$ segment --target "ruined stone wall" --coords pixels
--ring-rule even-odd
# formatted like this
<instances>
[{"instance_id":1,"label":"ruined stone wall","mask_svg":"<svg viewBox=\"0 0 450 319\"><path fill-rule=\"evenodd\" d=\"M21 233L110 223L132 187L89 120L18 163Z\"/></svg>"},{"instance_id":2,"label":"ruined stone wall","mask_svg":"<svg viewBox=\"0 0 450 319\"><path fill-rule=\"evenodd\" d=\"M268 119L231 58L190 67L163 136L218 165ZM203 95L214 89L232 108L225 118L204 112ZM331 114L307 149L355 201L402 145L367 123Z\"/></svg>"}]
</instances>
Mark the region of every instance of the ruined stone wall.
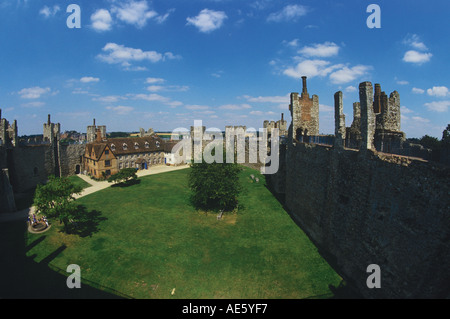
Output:
<instances>
[{"instance_id":1,"label":"ruined stone wall","mask_svg":"<svg viewBox=\"0 0 450 319\"><path fill-rule=\"evenodd\" d=\"M16 147L10 151L9 167L10 179L12 185L15 193L19 193L27 191L34 188L39 183L45 183L49 174L53 174L54 167L51 162L52 158L52 148L48 145L39 145L41 146Z\"/></svg>"},{"instance_id":2,"label":"ruined stone wall","mask_svg":"<svg viewBox=\"0 0 450 319\"><path fill-rule=\"evenodd\" d=\"M60 160L60 164L61 176L71 176L81 172L84 170L83 163L82 159L85 153L85 144L72 144L70 145L61 145L59 149L60 155L59 154ZM77 173L77 165L79 170Z\"/></svg>"},{"instance_id":3,"label":"ruined stone wall","mask_svg":"<svg viewBox=\"0 0 450 319\"><path fill-rule=\"evenodd\" d=\"M449 283L450 279L450 211L449 186L450 168L393 156L382 158L370 151L348 150L300 143L287 145L285 162L291 164L285 168L285 205L293 217L322 251L326 252L327 259L343 278L354 286L365 298L433 298L450 297ZM365 271L370 264L378 264L381 269L381 289L367 289L366 280L370 274ZM268 176L269 180L278 178Z\"/></svg>"}]
</instances>

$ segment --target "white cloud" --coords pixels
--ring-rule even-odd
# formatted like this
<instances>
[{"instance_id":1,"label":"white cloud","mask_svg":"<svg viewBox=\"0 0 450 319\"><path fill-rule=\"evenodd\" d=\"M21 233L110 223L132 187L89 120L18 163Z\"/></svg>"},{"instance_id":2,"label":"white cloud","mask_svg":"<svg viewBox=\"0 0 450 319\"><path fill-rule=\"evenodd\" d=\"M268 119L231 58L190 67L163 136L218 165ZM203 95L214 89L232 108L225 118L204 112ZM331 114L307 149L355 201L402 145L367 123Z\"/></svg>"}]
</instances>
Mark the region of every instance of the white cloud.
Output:
<instances>
[{"instance_id":1,"label":"white cloud","mask_svg":"<svg viewBox=\"0 0 450 319\"><path fill-rule=\"evenodd\" d=\"M223 105L219 107L220 109L231 110L237 110L248 109L252 108L251 105L247 104L238 104L240 105L234 104L226 104L228 105Z\"/></svg>"},{"instance_id":2,"label":"white cloud","mask_svg":"<svg viewBox=\"0 0 450 319\"><path fill-rule=\"evenodd\" d=\"M284 44L291 47L298 47L299 43L299 39L295 39L291 41L283 41L283 45Z\"/></svg>"},{"instance_id":3,"label":"white cloud","mask_svg":"<svg viewBox=\"0 0 450 319\"><path fill-rule=\"evenodd\" d=\"M243 98L250 102L261 103L273 103L278 104L285 103L289 104L290 99L289 95L283 96L265 96L253 97L246 95L244 95Z\"/></svg>"},{"instance_id":4,"label":"white cloud","mask_svg":"<svg viewBox=\"0 0 450 319\"><path fill-rule=\"evenodd\" d=\"M431 96L445 97L446 96L449 94L449 91L447 87L443 86L438 86L440 87L434 87L427 90L427 94Z\"/></svg>"},{"instance_id":5,"label":"white cloud","mask_svg":"<svg viewBox=\"0 0 450 319\"><path fill-rule=\"evenodd\" d=\"M448 111L448 109L450 105L450 100L445 100L447 101L436 101L428 103L425 103L425 106L431 111L440 112L440 113Z\"/></svg>"},{"instance_id":6,"label":"white cloud","mask_svg":"<svg viewBox=\"0 0 450 319\"><path fill-rule=\"evenodd\" d=\"M198 28L200 32L208 33L220 28L223 24L224 20L227 19L227 15L222 11L215 11L207 9L203 9L196 17L187 17L187 25L192 25Z\"/></svg>"},{"instance_id":7,"label":"white cloud","mask_svg":"<svg viewBox=\"0 0 450 319\"><path fill-rule=\"evenodd\" d=\"M267 21L271 22L275 22L294 21L298 18L307 14L308 10L307 7L300 5L288 5L278 12L272 13L268 16Z\"/></svg>"},{"instance_id":8,"label":"white cloud","mask_svg":"<svg viewBox=\"0 0 450 319\"><path fill-rule=\"evenodd\" d=\"M410 109L404 106L401 106L401 114L409 114L414 112Z\"/></svg>"},{"instance_id":9,"label":"white cloud","mask_svg":"<svg viewBox=\"0 0 450 319\"><path fill-rule=\"evenodd\" d=\"M185 107L190 110L205 110L209 109L209 106L201 105L186 105Z\"/></svg>"},{"instance_id":10,"label":"white cloud","mask_svg":"<svg viewBox=\"0 0 450 319\"><path fill-rule=\"evenodd\" d=\"M332 83L337 84L341 84L350 82L355 80L363 75L367 74L367 73L370 68L367 66L362 65L359 65L349 68L345 66L341 69L332 73L331 73L329 77Z\"/></svg>"},{"instance_id":11,"label":"white cloud","mask_svg":"<svg viewBox=\"0 0 450 319\"><path fill-rule=\"evenodd\" d=\"M334 112L334 107L322 104L319 104L319 111L324 112Z\"/></svg>"},{"instance_id":12,"label":"white cloud","mask_svg":"<svg viewBox=\"0 0 450 319\"><path fill-rule=\"evenodd\" d=\"M428 119L422 117L416 116L411 118L413 119L413 120L420 123L428 123L431 121Z\"/></svg>"},{"instance_id":13,"label":"white cloud","mask_svg":"<svg viewBox=\"0 0 450 319\"><path fill-rule=\"evenodd\" d=\"M403 43L412 47L416 49L417 50L423 51L427 51L428 49L425 44L421 41L419 36L415 34L411 34L413 35L408 35L403 42Z\"/></svg>"},{"instance_id":14,"label":"white cloud","mask_svg":"<svg viewBox=\"0 0 450 319\"><path fill-rule=\"evenodd\" d=\"M107 43L102 50L108 54L99 54L97 57L101 60L108 63L112 64L116 64L121 63L125 67L130 67L130 62L137 61L149 61L155 63L163 60L163 55L155 51L144 51L140 49L131 48L121 45L114 43Z\"/></svg>"},{"instance_id":15,"label":"white cloud","mask_svg":"<svg viewBox=\"0 0 450 319\"><path fill-rule=\"evenodd\" d=\"M353 86L348 86L345 90L345 91L350 93L351 92L356 92L357 90L357 88Z\"/></svg>"},{"instance_id":16,"label":"white cloud","mask_svg":"<svg viewBox=\"0 0 450 319\"><path fill-rule=\"evenodd\" d=\"M40 102L36 101L37 102L31 102L20 105L23 107L30 108L38 108L46 104L44 102Z\"/></svg>"},{"instance_id":17,"label":"white cloud","mask_svg":"<svg viewBox=\"0 0 450 319\"><path fill-rule=\"evenodd\" d=\"M152 92L156 92L164 90L164 86L154 85L150 85L152 86L148 86L147 89L148 91Z\"/></svg>"},{"instance_id":18,"label":"white cloud","mask_svg":"<svg viewBox=\"0 0 450 319\"><path fill-rule=\"evenodd\" d=\"M165 54L164 52L163 60L167 60L165 59L172 60L176 60L181 59L181 56L179 55L175 55L171 52L166 52Z\"/></svg>"},{"instance_id":19,"label":"white cloud","mask_svg":"<svg viewBox=\"0 0 450 319\"><path fill-rule=\"evenodd\" d=\"M337 55L339 51L339 46L332 42L326 42L322 44L315 44L311 46L306 46L297 52L308 57L328 57Z\"/></svg>"},{"instance_id":20,"label":"white cloud","mask_svg":"<svg viewBox=\"0 0 450 319\"><path fill-rule=\"evenodd\" d=\"M51 89L48 87L44 88L38 87L33 87L31 88L25 88L18 92L18 94L22 97L20 98L29 99L36 99L42 97L40 96L51 92Z\"/></svg>"},{"instance_id":21,"label":"white cloud","mask_svg":"<svg viewBox=\"0 0 450 319\"><path fill-rule=\"evenodd\" d=\"M400 85L407 85L410 83L408 81L402 80L398 80L396 83Z\"/></svg>"},{"instance_id":22,"label":"white cloud","mask_svg":"<svg viewBox=\"0 0 450 319\"><path fill-rule=\"evenodd\" d=\"M117 106L115 107L109 106L105 108L112 111L119 115L124 115L128 114L135 109L133 107L125 106Z\"/></svg>"},{"instance_id":23,"label":"white cloud","mask_svg":"<svg viewBox=\"0 0 450 319\"><path fill-rule=\"evenodd\" d=\"M111 103L118 102L120 100L128 99L126 97L118 96L105 96L103 97L96 97L91 100L96 101L98 101L107 103Z\"/></svg>"},{"instance_id":24,"label":"white cloud","mask_svg":"<svg viewBox=\"0 0 450 319\"><path fill-rule=\"evenodd\" d=\"M139 100L143 100L153 102L159 102L169 106L172 107L183 105L183 103L178 101L172 101L170 98L153 93L151 94L128 94L127 96L131 97L131 98Z\"/></svg>"},{"instance_id":25,"label":"white cloud","mask_svg":"<svg viewBox=\"0 0 450 319\"><path fill-rule=\"evenodd\" d=\"M111 30L113 21L111 16L108 10L104 9L99 9L93 14L91 16L92 27L97 31L107 31Z\"/></svg>"},{"instance_id":26,"label":"white cloud","mask_svg":"<svg viewBox=\"0 0 450 319\"><path fill-rule=\"evenodd\" d=\"M412 88L412 92L416 94L422 94L426 91L425 90L418 88L414 88L416 87Z\"/></svg>"},{"instance_id":27,"label":"white cloud","mask_svg":"<svg viewBox=\"0 0 450 319\"><path fill-rule=\"evenodd\" d=\"M46 19L47 18L57 15L55 14L60 11L60 7L57 5L55 5L51 8L47 6L44 6L39 12L39 14L43 15Z\"/></svg>"},{"instance_id":28,"label":"white cloud","mask_svg":"<svg viewBox=\"0 0 450 319\"><path fill-rule=\"evenodd\" d=\"M182 86L172 85L168 86L156 85L152 85L147 87L147 90L151 92L167 91L171 91L184 92L189 90L189 87L187 86Z\"/></svg>"},{"instance_id":29,"label":"white cloud","mask_svg":"<svg viewBox=\"0 0 450 319\"><path fill-rule=\"evenodd\" d=\"M155 18L157 23L161 24L161 23L165 22L170 15L172 13L176 10L174 9L170 9L167 13L161 16L159 16Z\"/></svg>"},{"instance_id":30,"label":"white cloud","mask_svg":"<svg viewBox=\"0 0 450 319\"><path fill-rule=\"evenodd\" d=\"M100 80L99 78L91 77L82 77L80 80L80 82L85 83L95 82L99 82Z\"/></svg>"},{"instance_id":31,"label":"white cloud","mask_svg":"<svg viewBox=\"0 0 450 319\"><path fill-rule=\"evenodd\" d=\"M404 62L420 64L427 62L431 59L432 55L431 53L423 53L413 50L409 50L411 51L407 51L404 56L403 59Z\"/></svg>"},{"instance_id":32,"label":"white cloud","mask_svg":"<svg viewBox=\"0 0 450 319\"><path fill-rule=\"evenodd\" d=\"M118 19L128 24L134 25L139 28L143 28L147 24L147 20L158 16L157 12L149 9L147 1L128 1L124 3L120 3L119 6L113 6L110 11L115 14Z\"/></svg>"},{"instance_id":33,"label":"white cloud","mask_svg":"<svg viewBox=\"0 0 450 319\"><path fill-rule=\"evenodd\" d=\"M146 79L146 83L151 84L158 83L162 83L166 81L162 78L152 78L150 77Z\"/></svg>"},{"instance_id":34,"label":"white cloud","mask_svg":"<svg viewBox=\"0 0 450 319\"><path fill-rule=\"evenodd\" d=\"M317 76L326 76L334 70L338 68L343 67L343 65L338 65L330 66L331 63L328 61L314 59L316 60L304 60L297 64L297 66L286 69L283 73L291 77L298 78L302 76L306 76L310 78Z\"/></svg>"}]
</instances>

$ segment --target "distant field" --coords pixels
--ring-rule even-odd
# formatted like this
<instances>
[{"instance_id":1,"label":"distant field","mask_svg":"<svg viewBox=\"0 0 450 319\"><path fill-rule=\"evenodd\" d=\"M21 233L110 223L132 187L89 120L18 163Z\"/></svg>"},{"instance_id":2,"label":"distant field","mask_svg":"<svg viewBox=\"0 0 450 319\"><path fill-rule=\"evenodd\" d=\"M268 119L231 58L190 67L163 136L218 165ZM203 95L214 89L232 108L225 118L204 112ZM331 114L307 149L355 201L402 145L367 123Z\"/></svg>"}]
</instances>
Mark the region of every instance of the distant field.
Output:
<instances>
[{"instance_id":1,"label":"distant field","mask_svg":"<svg viewBox=\"0 0 450 319\"><path fill-rule=\"evenodd\" d=\"M68 264L79 264L85 284L97 287L107 287L107 291L115 291L133 298L284 298L324 298L333 296L328 286L338 286L341 279L319 254L302 230L298 228L264 184L264 177L257 171L245 168L241 175L244 192L240 198L240 209L238 214L224 216L223 220L217 220L216 215L194 211L189 202L189 190L186 185L189 169L143 177L140 183L129 187L114 187L89 195L77 200L97 217L97 229L90 236L82 237L60 233L57 221L53 221L53 227L44 234L36 235L27 233L26 243L29 248L25 254L37 262L46 261L52 269L65 270ZM258 175L259 183L253 182L249 174Z\"/></svg>"}]
</instances>

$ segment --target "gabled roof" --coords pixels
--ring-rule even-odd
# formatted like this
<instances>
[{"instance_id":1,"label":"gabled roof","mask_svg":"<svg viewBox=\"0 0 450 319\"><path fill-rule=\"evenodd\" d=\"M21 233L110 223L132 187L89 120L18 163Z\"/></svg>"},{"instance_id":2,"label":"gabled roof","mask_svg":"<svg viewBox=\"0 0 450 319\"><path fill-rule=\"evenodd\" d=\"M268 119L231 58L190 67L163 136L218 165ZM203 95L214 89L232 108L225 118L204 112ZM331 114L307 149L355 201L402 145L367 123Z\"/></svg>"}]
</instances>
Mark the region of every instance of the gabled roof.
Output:
<instances>
[{"instance_id":1,"label":"gabled roof","mask_svg":"<svg viewBox=\"0 0 450 319\"><path fill-rule=\"evenodd\" d=\"M90 157L93 151L94 153L94 158L97 160L99 160L104 151L107 146L107 144L103 142L102 143L95 142L91 143L85 144L89 155Z\"/></svg>"},{"instance_id":2,"label":"gabled roof","mask_svg":"<svg viewBox=\"0 0 450 319\"><path fill-rule=\"evenodd\" d=\"M150 136L145 137L138 137L118 138L114 138L108 139L104 142L110 147L112 152L116 155L122 155L138 153L155 152L164 152L166 142L158 137ZM111 147L112 143L115 147L113 148ZM124 148L124 143L128 147Z\"/></svg>"}]
</instances>

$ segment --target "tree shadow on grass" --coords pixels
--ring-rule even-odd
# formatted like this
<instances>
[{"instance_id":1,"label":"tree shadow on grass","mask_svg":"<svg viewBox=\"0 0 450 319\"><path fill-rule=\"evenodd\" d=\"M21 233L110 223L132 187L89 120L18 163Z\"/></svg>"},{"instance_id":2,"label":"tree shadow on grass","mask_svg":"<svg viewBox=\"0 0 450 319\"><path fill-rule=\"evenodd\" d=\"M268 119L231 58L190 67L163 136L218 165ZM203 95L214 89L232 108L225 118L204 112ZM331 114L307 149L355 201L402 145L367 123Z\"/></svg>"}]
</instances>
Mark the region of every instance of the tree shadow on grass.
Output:
<instances>
[{"instance_id":1,"label":"tree shadow on grass","mask_svg":"<svg viewBox=\"0 0 450 319\"><path fill-rule=\"evenodd\" d=\"M74 234L83 237L91 237L93 234L98 232L100 223L108 219L103 216L101 212L96 210L89 211L84 205L78 205L77 208L75 217L73 222L69 225L68 229L70 234Z\"/></svg>"},{"instance_id":2,"label":"tree shadow on grass","mask_svg":"<svg viewBox=\"0 0 450 319\"><path fill-rule=\"evenodd\" d=\"M115 184L114 184L110 187L121 187L121 188L125 187L129 187L135 185L137 185L141 183L141 180L139 179L132 179L127 181Z\"/></svg>"},{"instance_id":3,"label":"tree shadow on grass","mask_svg":"<svg viewBox=\"0 0 450 319\"><path fill-rule=\"evenodd\" d=\"M58 248L40 262L34 261L36 254L29 256L25 254L33 248L42 244L45 240L47 235L42 235L26 246L25 240L26 236L32 236L33 238L40 235L28 234L26 221L13 221L0 224L0 271L3 275L0 286L0 299L94 299L107 299L132 298L109 288L97 285L86 280L82 277L82 289L68 289L66 282L67 278L70 274L64 270L57 273L54 269L51 269L49 263L60 254L65 249L64 245Z\"/></svg>"}]
</instances>

